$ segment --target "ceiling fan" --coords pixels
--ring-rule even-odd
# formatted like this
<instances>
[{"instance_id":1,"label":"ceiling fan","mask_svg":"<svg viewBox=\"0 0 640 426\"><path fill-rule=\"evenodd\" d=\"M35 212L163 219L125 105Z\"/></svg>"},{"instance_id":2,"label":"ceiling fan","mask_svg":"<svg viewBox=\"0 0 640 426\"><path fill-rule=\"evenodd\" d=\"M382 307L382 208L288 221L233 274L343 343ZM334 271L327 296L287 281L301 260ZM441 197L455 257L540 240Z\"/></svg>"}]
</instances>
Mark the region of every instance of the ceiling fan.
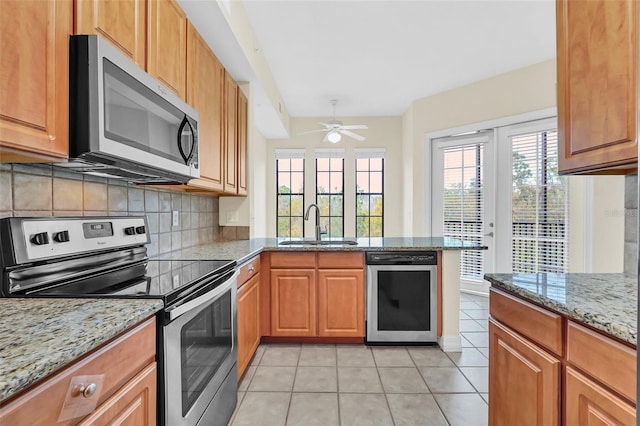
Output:
<instances>
[{"instance_id":1,"label":"ceiling fan","mask_svg":"<svg viewBox=\"0 0 640 426\"><path fill-rule=\"evenodd\" d=\"M322 122L318 123L322 125L326 128L297 133L299 135L317 132L328 132L323 139L323 142L327 142L336 143L340 141L343 135L350 137L358 141L364 141L365 137L351 131L351 130L368 129L368 126L364 125L344 125L342 121L335 119L335 107L338 101L334 99L330 101L333 108L333 118L326 123Z\"/></svg>"}]
</instances>

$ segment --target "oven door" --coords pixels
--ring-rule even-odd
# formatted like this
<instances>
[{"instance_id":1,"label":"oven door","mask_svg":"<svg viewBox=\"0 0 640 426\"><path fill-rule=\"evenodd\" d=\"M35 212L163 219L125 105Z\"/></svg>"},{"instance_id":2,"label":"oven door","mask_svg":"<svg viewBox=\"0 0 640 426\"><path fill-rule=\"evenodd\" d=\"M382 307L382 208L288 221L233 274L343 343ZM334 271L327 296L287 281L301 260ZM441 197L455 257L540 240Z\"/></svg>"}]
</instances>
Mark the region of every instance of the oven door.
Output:
<instances>
[{"instance_id":1,"label":"oven door","mask_svg":"<svg viewBox=\"0 0 640 426\"><path fill-rule=\"evenodd\" d=\"M367 270L367 342L375 343L393 342L414 343L437 342L437 266L419 265L368 265Z\"/></svg>"},{"instance_id":2,"label":"oven door","mask_svg":"<svg viewBox=\"0 0 640 426\"><path fill-rule=\"evenodd\" d=\"M167 309L168 324L164 328L164 367L164 424L174 426L195 426L208 408L214 398L228 398L224 406L234 408L237 397L237 376L232 378L235 385L230 391L230 385L223 383L237 363L237 333L236 329L237 297L237 271L232 276L219 286L196 298L174 307ZM215 395L221 387L228 395Z\"/></svg>"}]
</instances>

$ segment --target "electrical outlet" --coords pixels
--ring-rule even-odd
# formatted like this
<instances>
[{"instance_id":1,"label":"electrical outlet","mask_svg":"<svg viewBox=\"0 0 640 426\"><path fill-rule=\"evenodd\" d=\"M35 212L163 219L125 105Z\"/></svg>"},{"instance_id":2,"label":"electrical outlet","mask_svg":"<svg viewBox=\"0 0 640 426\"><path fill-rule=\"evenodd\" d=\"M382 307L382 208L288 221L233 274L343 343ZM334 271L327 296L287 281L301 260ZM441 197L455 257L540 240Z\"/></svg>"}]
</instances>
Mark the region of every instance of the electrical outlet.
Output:
<instances>
[{"instance_id":1,"label":"electrical outlet","mask_svg":"<svg viewBox=\"0 0 640 426\"><path fill-rule=\"evenodd\" d=\"M239 216L237 211L233 211L231 212L227 212L227 222L230 223L237 223L239 220Z\"/></svg>"},{"instance_id":2,"label":"electrical outlet","mask_svg":"<svg viewBox=\"0 0 640 426\"><path fill-rule=\"evenodd\" d=\"M179 226L179 211L174 210L172 213L172 226L175 227Z\"/></svg>"},{"instance_id":3,"label":"electrical outlet","mask_svg":"<svg viewBox=\"0 0 640 426\"><path fill-rule=\"evenodd\" d=\"M180 285L180 275L173 275L172 278L173 283L172 284L174 289L179 287Z\"/></svg>"}]
</instances>

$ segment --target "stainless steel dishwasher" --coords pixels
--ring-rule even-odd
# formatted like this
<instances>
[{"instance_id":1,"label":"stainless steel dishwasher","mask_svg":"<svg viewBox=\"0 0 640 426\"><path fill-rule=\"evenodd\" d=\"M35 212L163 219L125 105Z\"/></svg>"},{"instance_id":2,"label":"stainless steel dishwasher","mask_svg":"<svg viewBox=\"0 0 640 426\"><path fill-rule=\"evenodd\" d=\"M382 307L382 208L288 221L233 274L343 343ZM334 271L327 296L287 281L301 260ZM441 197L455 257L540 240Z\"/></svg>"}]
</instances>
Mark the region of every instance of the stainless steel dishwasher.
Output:
<instances>
[{"instance_id":1,"label":"stainless steel dishwasher","mask_svg":"<svg viewBox=\"0 0 640 426\"><path fill-rule=\"evenodd\" d=\"M437 342L437 252L433 251L394 251L390 252L366 252L367 276L367 305L366 344L429 344Z\"/></svg>"}]
</instances>

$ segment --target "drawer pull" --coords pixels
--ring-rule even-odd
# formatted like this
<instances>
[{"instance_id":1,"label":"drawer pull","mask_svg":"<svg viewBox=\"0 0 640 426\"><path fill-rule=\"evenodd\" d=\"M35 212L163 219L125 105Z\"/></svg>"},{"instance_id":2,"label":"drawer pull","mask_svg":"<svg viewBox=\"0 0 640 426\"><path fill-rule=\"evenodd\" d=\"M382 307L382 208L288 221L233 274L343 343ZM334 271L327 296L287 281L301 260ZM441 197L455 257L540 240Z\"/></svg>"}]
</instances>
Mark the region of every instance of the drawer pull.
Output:
<instances>
[{"instance_id":1,"label":"drawer pull","mask_svg":"<svg viewBox=\"0 0 640 426\"><path fill-rule=\"evenodd\" d=\"M253 265L250 265L248 269L249 273L252 273L255 269Z\"/></svg>"},{"instance_id":2,"label":"drawer pull","mask_svg":"<svg viewBox=\"0 0 640 426\"><path fill-rule=\"evenodd\" d=\"M95 383L91 383L88 385L82 385L79 389L79 394L80 394L85 398L89 398L94 395L97 389L97 385Z\"/></svg>"}]
</instances>

